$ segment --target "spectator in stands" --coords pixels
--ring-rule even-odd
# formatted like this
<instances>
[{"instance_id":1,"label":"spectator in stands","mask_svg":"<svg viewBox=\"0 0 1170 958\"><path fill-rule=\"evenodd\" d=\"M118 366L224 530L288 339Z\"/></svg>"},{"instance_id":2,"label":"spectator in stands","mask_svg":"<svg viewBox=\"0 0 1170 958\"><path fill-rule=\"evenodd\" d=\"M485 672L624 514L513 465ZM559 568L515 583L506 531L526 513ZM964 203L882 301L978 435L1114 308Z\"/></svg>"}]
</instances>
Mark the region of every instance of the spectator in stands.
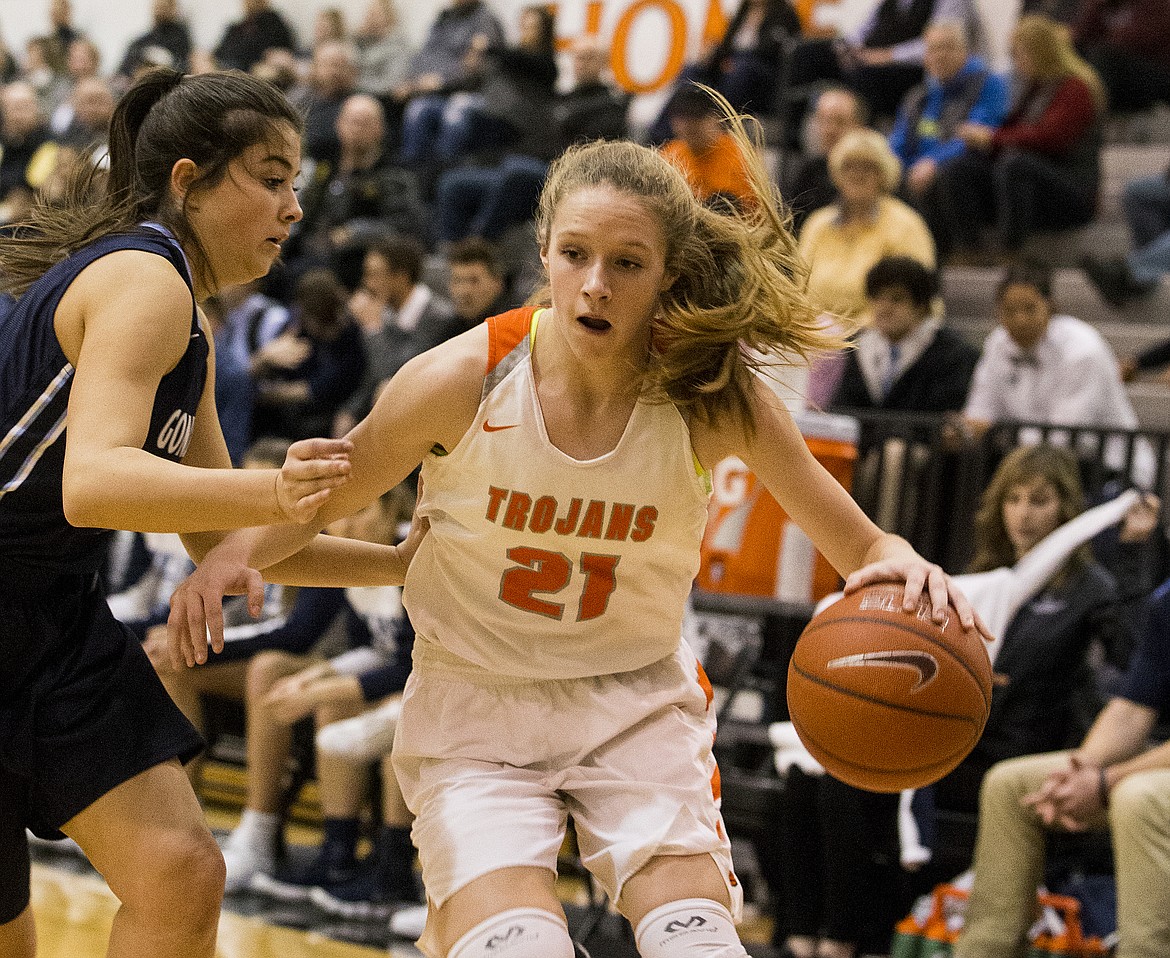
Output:
<instances>
[{"instance_id":1,"label":"spectator in stands","mask_svg":"<svg viewBox=\"0 0 1170 958\"><path fill-rule=\"evenodd\" d=\"M17 78L31 85L36 94L39 106L42 112L47 117L66 94L68 82L63 73L58 73L49 63L50 39L44 36L35 36L27 39L22 67Z\"/></svg>"},{"instance_id":2,"label":"spectator in stands","mask_svg":"<svg viewBox=\"0 0 1170 958\"><path fill-rule=\"evenodd\" d=\"M809 292L828 315L856 316L865 309L865 276L876 262L887 255L907 255L934 269L936 252L928 227L916 211L892 195L901 179L901 165L882 135L870 129L857 129L843 136L829 155L829 170L840 197L831 205L815 211L805 220L799 235L799 248L809 267ZM821 356L810 365L807 397L815 409L827 407L844 371L844 354Z\"/></svg>"},{"instance_id":3,"label":"spectator in stands","mask_svg":"<svg viewBox=\"0 0 1170 958\"><path fill-rule=\"evenodd\" d=\"M67 69L64 78L65 82L55 88L57 100L48 109L50 130L55 138L59 138L73 119L74 111L72 95L78 83L85 79L100 78L100 53L96 44L86 37L80 37L71 43L67 53Z\"/></svg>"},{"instance_id":4,"label":"spectator in stands","mask_svg":"<svg viewBox=\"0 0 1170 958\"><path fill-rule=\"evenodd\" d=\"M998 637L991 649L996 675L990 718L982 739L967 759L928 793L930 801L949 810L975 812L981 778L996 760L1062 746L1080 735L1100 707L1090 662L1090 649L1102 650L1115 662L1125 662L1130 636L1115 577L1094 562L1087 542L1095 533L1122 520L1127 564L1122 570L1148 591L1149 581L1142 578L1144 544L1157 524L1158 504L1133 492L1076 520L1085 507L1077 461L1069 451L1050 447L1017 448L1002 461L985 492L976 522L976 556L971 574L958 577L981 615ZM797 768L790 770L777 840L786 853L778 859L781 882L782 932L791 955L845 955L860 933L858 903L873 897L874 860L891 855L897 799L869 795L825 776L810 776Z\"/></svg>"},{"instance_id":5,"label":"spectator in stands","mask_svg":"<svg viewBox=\"0 0 1170 958\"><path fill-rule=\"evenodd\" d=\"M329 270L310 270L297 283L292 323L279 335L252 355L252 370L256 385L253 431L256 436L277 436L294 439L328 434L337 410L354 392L365 370L365 354L360 330L346 308L344 289Z\"/></svg>"},{"instance_id":6,"label":"spectator in stands","mask_svg":"<svg viewBox=\"0 0 1170 958\"><path fill-rule=\"evenodd\" d=\"M406 104L403 118L401 151L403 160L410 164L430 164L434 162L437 135L449 94L472 87L478 79L474 67L476 58L468 55L475 49L502 45L504 41L504 31L499 21L482 0L451 0L449 6L438 14L421 49L417 53L408 79L393 91L394 100Z\"/></svg>"},{"instance_id":7,"label":"spectator in stands","mask_svg":"<svg viewBox=\"0 0 1170 958\"><path fill-rule=\"evenodd\" d=\"M980 353L960 336L943 325L936 273L920 262L907 256L887 256L879 260L866 275L866 296L870 321L857 337L856 346L846 357L844 373L831 403L833 410L870 409L936 412L961 410Z\"/></svg>"},{"instance_id":8,"label":"spectator in stands","mask_svg":"<svg viewBox=\"0 0 1170 958\"><path fill-rule=\"evenodd\" d=\"M270 6L269 0L242 0L243 17L229 24L214 51L215 60L225 69L239 69L247 72L261 60L266 51L275 48L295 51L297 45L292 30L282 16Z\"/></svg>"},{"instance_id":9,"label":"spectator in stands","mask_svg":"<svg viewBox=\"0 0 1170 958\"><path fill-rule=\"evenodd\" d=\"M0 37L0 84L6 84L17 78L20 68L15 55L1 34Z\"/></svg>"},{"instance_id":10,"label":"spectator in stands","mask_svg":"<svg viewBox=\"0 0 1170 958\"><path fill-rule=\"evenodd\" d=\"M802 155L793 173L785 177L783 191L793 215L794 224L799 231L811 211L830 205L838 199L837 189L830 174L828 157L836 145L845 134L864 126L863 106L856 94L844 87L831 86L820 93L816 99L809 125L811 140L807 154Z\"/></svg>"},{"instance_id":11,"label":"spectator in stands","mask_svg":"<svg viewBox=\"0 0 1170 958\"><path fill-rule=\"evenodd\" d=\"M348 41L331 40L314 47L307 82L304 87L290 92L289 98L305 117L305 131L303 135L303 148L305 157L314 162L336 164L340 148L337 129L342 104L357 91L358 68L356 50Z\"/></svg>"},{"instance_id":12,"label":"spectator in stands","mask_svg":"<svg viewBox=\"0 0 1170 958\"><path fill-rule=\"evenodd\" d=\"M1082 0L1072 27L1073 40L1088 62L1096 69L1109 92L1110 109L1117 113L1132 113L1146 110L1159 102L1170 104L1170 46L1166 43L1170 34L1170 2L1166 0Z\"/></svg>"},{"instance_id":13,"label":"spectator in stands","mask_svg":"<svg viewBox=\"0 0 1170 958\"><path fill-rule=\"evenodd\" d=\"M203 309L210 325L215 345L215 401L221 428L233 466L240 467L249 445L252 433L252 415L254 400L254 385L251 374L250 358L245 351L242 356L232 348L231 333L225 304L219 296L213 296L204 301Z\"/></svg>"},{"instance_id":14,"label":"spectator in stands","mask_svg":"<svg viewBox=\"0 0 1170 958\"><path fill-rule=\"evenodd\" d=\"M394 235L419 237L425 229L426 213L415 176L394 163L387 146L384 109L378 99L361 92L345 98L336 121L336 137L339 147L337 159L324 159L315 165L311 179L302 194L303 219L295 228L287 248L288 272L294 278L308 268L328 265L349 288L357 284L365 249L374 241Z\"/></svg>"},{"instance_id":15,"label":"spectator in stands","mask_svg":"<svg viewBox=\"0 0 1170 958\"><path fill-rule=\"evenodd\" d=\"M448 252L447 261L449 273L448 292L455 311L459 332L477 326L487 318L512 308L516 305L509 291L505 269L495 248L485 240L470 238L453 245Z\"/></svg>"},{"instance_id":16,"label":"spectator in stands","mask_svg":"<svg viewBox=\"0 0 1170 958\"><path fill-rule=\"evenodd\" d=\"M172 698L197 727L205 728L201 696L209 694L245 703L247 709L248 799L241 821L224 848L228 892L244 890L258 873L274 875L279 797L291 744L291 724L314 712L321 724L360 713L368 702L376 702L401 689L410 668L411 632L402 620L398 589L301 588L289 613L225 629L225 651L196 668L175 670L167 654L165 629L151 630L145 648ZM308 874L281 874L282 884L289 886L298 878L316 878L310 885L301 882L306 900L312 884L342 883L355 877L364 767L334 762L325 754L318 771L326 820L323 852ZM403 496L397 491L330 529L333 534L373 542L395 542ZM327 662L312 650L342 614L347 652ZM295 888L271 889L291 898ZM299 674L298 679L279 685L279 680Z\"/></svg>"},{"instance_id":17,"label":"spectator in stands","mask_svg":"<svg viewBox=\"0 0 1170 958\"><path fill-rule=\"evenodd\" d=\"M459 165L444 172L435 183L435 227L437 240L441 247L473 236L498 243L509 229L532 219L547 171L549 159L571 143L597 139L619 139L625 137L628 96L601 77L609 57L595 40L589 37L576 42L571 53L575 85L555 102L552 129L541 129L538 136L527 137L526 144L531 153L509 152L494 166Z\"/></svg>"},{"instance_id":18,"label":"spectator in stands","mask_svg":"<svg viewBox=\"0 0 1170 958\"><path fill-rule=\"evenodd\" d=\"M70 121L55 138L59 144L91 159L94 164L104 163L108 145L108 128L115 108L116 98L108 81L100 77L94 76L81 79L74 86L70 101Z\"/></svg>"},{"instance_id":19,"label":"spectator in stands","mask_svg":"<svg viewBox=\"0 0 1170 958\"><path fill-rule=\"evenodd\" d=\"M51 0L49 7L49 15L51 28L46 37L48 44L46 52L49 65L57 75L64 75L68 72L67 63L69 50L72 43L84 35L73 25L73 12L70 0Z\"/></svg>"},{"instance_id":20,"label":"spectator in stands","mask_svg":"<svg viewBox=\"0 0 1170 958\"><path fill-rule=\"evenodd\" d=\"M948 20L928 26L924 39L925 82L909 92L900 107L889 143L903 165L905 194L934 229L938 201L936 187L938 170L941 165L967 151L967 145L958 135L959 126L967 122L998 129L1006 113L1008 93L1004 79L990 72L979 57L970 54L964 24Z\"/></svg>"},{"instance_id":21,"label":"spectator in stands","mask_svg":"<svg viewBox=\"0 0 1170 958\"><path fill-rule=\"evenodd\" d=\"M23 217L38 190L50 177L56 164L58 147L53 140L35 91L26 81L14 81L0 90L0 224L12 222Z\"/></svg>"},{"instance_id":22,"label":"spectator in stands","mask_svg":"<svg viewBox=\"0 0 1170 958\"><path fill-rule=\"evenodd\" d=\"M963 414L967 428L980 435L994 422L1015 421L1109 429L1134 430L1139 424L1122 382L1116 357L1100 333L1087 322L1067 315L1054 315L1050 269L1039 262L1025 261L1006 270L995 292L998 324L986 340Z\"/></svg>"},{"instance_id":23,"label":"spectator in stands","mask_svg":"<svg viewBox=\"0 0 1170 958\"><path fill-rule=\"evenodd\" d=\"M1133 251L1123 258L1103 258L1088 254L1082 260L1082 267L1105 301L1115 309L1123 309L1131 303L1149 296L1157 287L1163 275L1170 271L1170 167L1161 175L1139 178L1128 182L1124 188L1123 201L1127 221L1132 239Z\"/></svg>"},{"instance_id":24,"label":"spectator in stands","mask_svg":"<svg viewBox=\"0 0 1170 958\"><path fill-rule=\"evenodd\" d=\"M395 88L407 81L407 72L415 52L398 22L398 15L391 0L369 0L363 17L353 36L358 55L359 73L358 85L361 90L379 97L388 97Z\"/></svg>"},{"instance_id":25,"label":"spectator in stands","mask_svg":"<svg viewBox=\"0 0 1170 958\"><path fill-rule=\"evenodd\" d=\"M1117 888L1118 958L1153 958L1170 952L1170 742L1151 748L1149 742L1160 713L1170 707L1170 584L1164 583L1150 599L1146 624L1118 695L1110 700L1078 748L1070 752L1028 756L994 766L982 786L974 884L964 930L955 948L955 958L992 958L1023 953L1034 916L1036 888L1043 881L1046 832L1050 829L1076 831L1110 829L1113 842Z\"/></svg>"},{"instance_id":26,"label":"spectator in stands","mask_svg":"<svg viewBox=\"0 0 1170 958\"><path fill-rule=\"evenodd\" d=\"M224 846L227 893L253 887L287 900L308 900L314 887L334 888L351 883L359 874L357 852L368 767L318 750L316 768L324 818L324 837L317 856L307 867L275 867L280 802L292 741L292 724L311 715L318 727L359 714L402 688L409 670L413 635L402 613L399 588L342 589L302 588L285 623L265 636L228 643L222 657L187 674L204 685L214 682L229 697L244 701L247 712L248 799L239 823ZM333 534L375 542L394 542L402 497L395 490L358 514L331 527ZM340 616L343 623L346 651L328 660L313 649ZM408 818L399 825L399 874L404 894L413 886L409 837L400 830ZM397 790L391 774L388 791Z\"/></svg>"},{"instance_id":27,"label":"spectator in stands","mask_svg":"<svg viewBox=\"0 0 1170 958\"><path fill-rule=\"evenodd\" d=\"M801 85L816 81L844 82L864 98L875 118L893 117L905 94L923 80L924 34L927 26L934 21L956 21L967 24L973 35L980 25L971 0L881 0L863 22L836 40L808 40L794 50L791 80L792 85Z\"/></svg>"},{"instance_id":28,"label":"spectator in stands","mask_svg":"<svg viewBox=\"0 0 1170 958\"><path fill-rule=\"evenodd\" d=\"M1100 152L1107 95L1095 71L1073 50L1065 28L1042 16L1022 16L1013 33L1012 48L1015 88L1009 113L1000 129L981 123L964 122L957 130L968 151L948 161L938 173L938 214L932 225L945 256L953 250L963 258L986 259L982 235L983 227L992 223L1000 250L1014 254L1030 236L1085 225L1095 216L1100 175Z\"/></svg>"},{"instance_id":29,"label":"spectator in stands","mask_svg":"<svg viewBox=\"0 0 1170 958\"><path fill-rule=\"evenodd\" d=\"M336 6L318 7L314 18L311 45L311 49L315 50L327 42L345 42L349 40L349 32L346 24L344 11Z\"/></svg>"},{"instance_id":30,"label":"spectator in stands","mask_svg":"<svg viewBox=\"0 0 1170 958\"><path fill-rule=\"evenodd\" d=\"M741 0L720 39L707 43L698 60L684 67L675 81L675 92L686 88L695 82L704 84L723 94L737 111L759 115L774 113L785 60L790 48L801 33L800 19L790 0ZM663 143L670 135L669 101L649 132L651 143Z\"/></svg>"},{"instance_id":31,"label":"spectator in stands","mask_svg":"<svg viewBox=\"0 0 1170 958\"><path fill-rule=\"evenodd\" d=\"M689 86L680 89L673 95L668 110L673 137L661 146L661 152L685 173L695 192L705 203L728 203L736 207L754 202L752 189L736 142L724 126L720 105L699 87Z\"/></svg>"},{"instance_id":32,"label":"spectator in stands","mask_svg":"<svg viewBox=\"0 0 1170 958\"><path fill-rule=\"evenodd\" d=\"M809 291L828 313L857 316L865 307L865 278L871 267L886 255L906 255L933 269L936 251L929 230L918 213L892 195L901 179L901 165L883 136L872 130L855 130L842 137L829 156L829 169L840 196L838 201L809 215L800 233L800 249L810 267Z\"/></svg>"},{"instance_id":33,"label":"spectator in stands","mask_svg":"<svg viewBox=\"0 0 1170 958\"><path fill-rule=\"evenodd\" d=\"M117 72L127 80L133 80L143 68L164 66L181 71L186 70L192 46L189 28L180 15L177 0L152 0L152 27L129 44Z\"/></svg>"},{"instance_id":34,"label":"spectator in stands","mask_svg":"<svg viewBox=\"0 0 1170 958\"><path fill-rule=\"evenodd\" d=\"M1116 671L1125 668L1134 641L1126 604L1144 601L1152 587L1148 542L1157 525L1157 501L1137 496L1123 512L1116 561L1109 570L1096 561L1088 541L1075 549L1023 597L992 649L996 678L989 717L983 734L968 758L935 786L935 804L954 811L977 812L980 782L993 764L1003 759L1070 746L1080 739L1103 704L1093 662L1106 663ZM1006 566L1023 572L1022 559L1055 530L1081 513L1085 507L1078 462L1070 450L1049 446L1018 447L1001 462L983 495L975 523L975 555L968 572L978 574Z\"/></svg>"},{"instance_id":35,"label":"spectator in stands","mask_svg":"<svg viewBox=\"0 0 1170 958\"><path fill-rule=\"evenodd\" d=\"M626 115L630 99L606 74L609 61L608 50L594 37L581 37L574 42L570 51L573 80L573 86L561 96L555 108L556 125L563 146L594 139L624 139L628 133Z\"/></svg>"},{"instance_id":36,"label":"spectator in stands","mask_svg":"<svg viewBox=\"0 0 1170 958\"><path fill-rule=\"evenodd\" d=\"M423 254L418 244L409 238L399 237L372 244L365 256L360 287L349 300L349 309L363 331L367 362L364 374L354 393L338 412L333 422L333 435L343 436L368 414L382 387L407 361L449 338L462 328L449 301L435 294L422 281Z\"/></svg>"},{"instance_id":37,"label":"spectator in stands","mask_svg":"<svg viewBox=\"0 0 1170 958\"><path fill-rule=\"evenodd\" d=\"M432 149L441 164L450 165L474 155L496 156L501 152L554 156L544 145L552 128L557 78L553 13L547 6L528 6L520 12L518 41L515 45L493 44L481 35L473 40L468 60L478 77L475 90L455 92L449 99L440 119Z\"/></svg>"}]
</instances>

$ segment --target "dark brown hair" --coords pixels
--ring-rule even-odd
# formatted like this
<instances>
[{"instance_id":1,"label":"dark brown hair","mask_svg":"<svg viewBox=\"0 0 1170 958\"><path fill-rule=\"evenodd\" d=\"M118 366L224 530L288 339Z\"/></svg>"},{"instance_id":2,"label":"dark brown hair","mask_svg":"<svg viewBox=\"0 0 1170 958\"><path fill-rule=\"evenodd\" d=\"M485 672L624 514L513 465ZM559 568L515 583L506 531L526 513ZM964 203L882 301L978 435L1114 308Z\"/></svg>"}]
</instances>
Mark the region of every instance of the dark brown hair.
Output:
<instances>
[{"instance_id":1,"label":"dark brown hair","mask_svg":"<svg viewBox=\"0 0 1170 958\"><path fill-rule=\"evenodd\" d=\"M110 122L108 190L96 200L86 198L85 179L79 176L62 205L35 205L28 221L17 226L14 237L0 241L0 288L18 296L54 263L103 236L130 231L143 221L155 221L174 231L198 274L211 269L200 243L189 224L184 205L177 205L170 189L170 173L179 159L191 159L199 169L194 189L213 186L223 178L230 162L252 145L279 138L284 124L300 133L302 119L274 86L237 71L187 76L173 70L159 69L146 73L121 99Z\"/></svg>"}]
</instances>

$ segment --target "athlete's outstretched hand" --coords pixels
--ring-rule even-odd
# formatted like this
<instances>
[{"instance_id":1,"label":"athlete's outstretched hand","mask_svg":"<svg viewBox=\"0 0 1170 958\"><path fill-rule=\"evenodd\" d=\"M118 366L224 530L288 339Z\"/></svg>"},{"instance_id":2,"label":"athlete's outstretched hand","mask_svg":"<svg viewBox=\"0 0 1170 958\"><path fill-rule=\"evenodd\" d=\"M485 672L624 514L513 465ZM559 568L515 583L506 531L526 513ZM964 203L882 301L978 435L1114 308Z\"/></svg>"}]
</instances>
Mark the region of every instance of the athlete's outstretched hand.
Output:
<instances>
[{"instance_id":1,"label":"athlete's outstretched hand","mask_svg":"<svg viewBox=\"0 0 1170 958\"><path fill-rule=\"evenodd\" d=\"M291 522L304 523L313 518L319 509L327 500L333 490L348 480L350 469L349 455L353 444L345 439L314 438L295 442L290 446L284 463L276 479L277 504L283 517Z\"/></svg>"},{"instance_id":2,"label":"athlete's outstretched hand","mask_svg":"<svg viewBox=\"0 0 1170 958\"><path fill-rule=\"evenodd\" d=\"M948 603L954 606L961 625L966 630L976 629L986 642L993 642L994 638L963 592L940 567L917 556L899 557L871 563L855 571L845 581L844 592L849 595L867 585L885 582L904 582L903 608L908 612L917 610L924 591L931 604L934 619L941 622L946 616Z\"/></svg>"},{"instance_id":3,"label":"athlete's outstretched hand","mask_svg":"<svg viewBox=\"0 0 1170 958\"><path fill-rule=\"evenodd\" d=\"M167 623L168 648L172 666L178 671L185 662L188 667L207 662L209 636L211 648L217 653L222 652L224 645L224 627L222 599L225 595L248 594L248 611L254 619L260 615L264 601L264 583L259 572L245 565L217 556L213 550L187 579L182 582L171 597L171 607Z\"/></svg>"}]
</instances>

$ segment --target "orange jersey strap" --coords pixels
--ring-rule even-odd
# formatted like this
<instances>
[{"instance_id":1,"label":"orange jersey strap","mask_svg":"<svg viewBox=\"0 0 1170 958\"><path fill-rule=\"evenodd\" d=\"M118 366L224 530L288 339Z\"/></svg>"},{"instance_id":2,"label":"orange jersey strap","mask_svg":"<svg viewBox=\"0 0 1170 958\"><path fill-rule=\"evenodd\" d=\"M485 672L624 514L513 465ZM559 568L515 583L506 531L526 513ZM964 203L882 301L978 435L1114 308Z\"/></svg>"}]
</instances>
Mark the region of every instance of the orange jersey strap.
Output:
<instances>
[{"instance_id":1,"label":"orange jersey strap","mask_svg":"<svg viewBox=\"0 0 1170 958\"><path fill-rule=\"evenodd\" d=\"M482 398L486 398L497 385L521 362L530 354L532 332L535 327L535 318L541 307L525 306L487 319L489 343Z\"/></svg>"},{"instance_id":2,"label":"orange jersey strap","mask_svg":"<svg viewBox=\"0 0 1170 958\"><path fill-rule=\"evenodd\" d=\"M524 306L487 319L489 339L488 355L485 376L490 376L504 359L528 336L534 315L540 307L532 306Z\"/></svg>"}]
</instances>

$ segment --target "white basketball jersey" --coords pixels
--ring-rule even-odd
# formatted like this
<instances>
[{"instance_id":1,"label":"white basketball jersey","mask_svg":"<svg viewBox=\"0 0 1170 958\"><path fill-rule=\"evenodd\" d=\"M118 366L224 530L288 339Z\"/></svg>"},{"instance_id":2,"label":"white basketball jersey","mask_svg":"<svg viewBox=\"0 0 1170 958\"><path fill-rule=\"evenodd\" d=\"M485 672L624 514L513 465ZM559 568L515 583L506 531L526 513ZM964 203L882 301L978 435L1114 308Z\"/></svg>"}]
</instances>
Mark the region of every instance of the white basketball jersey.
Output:
<instances>
[{"instance_id":1,"label":"white basketball jersey","mask_svg":"<svg viewBox=\"0 0 1170 958\"><path fill-rule=\"evenodd\" d=\"M637 670L674 652L679 643L685 603L699 565L699 549L707 516L708 478L698 470L686 424L674 405L638 403L616 448L587 462L573 459L549 442L530 364L536 309L528 306L489 320L489 353L482 401L472 426L449 455L431 453L423 463L424 496L419 508L432 525L409 569L403 599L417 633L416 649L424 654L435 646L496 675L526 678L574 678Z\"/></svg>"}]
</instances>

